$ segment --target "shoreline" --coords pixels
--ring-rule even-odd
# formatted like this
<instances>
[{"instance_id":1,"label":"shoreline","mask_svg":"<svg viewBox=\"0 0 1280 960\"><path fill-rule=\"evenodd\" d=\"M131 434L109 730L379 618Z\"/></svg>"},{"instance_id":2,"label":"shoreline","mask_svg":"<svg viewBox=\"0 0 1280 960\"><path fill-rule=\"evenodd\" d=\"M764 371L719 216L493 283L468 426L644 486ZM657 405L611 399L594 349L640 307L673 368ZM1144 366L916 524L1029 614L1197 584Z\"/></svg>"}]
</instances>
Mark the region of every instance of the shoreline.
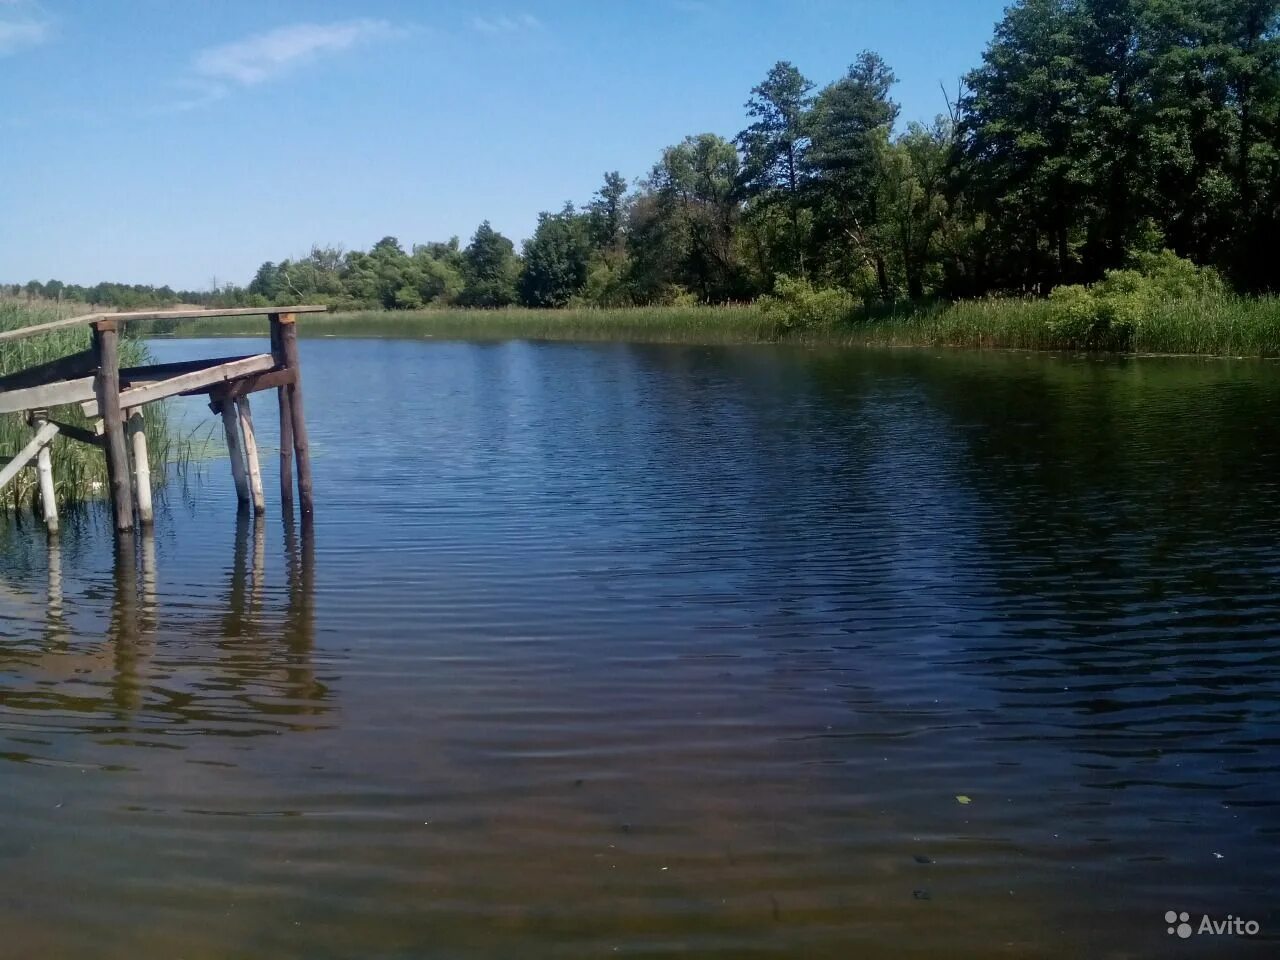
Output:
<instances>
[{"instance_id":1,"label":"shoreline","mask_svg":"<svg viewBox=\"0 0 1280 960\"><path fill-rule=\"evenodd\" d=\"M303 339L429 340L490 343L507 341L800 347L804 348L927 349L966 352L1026 353L1114 359L1191 358L1229 360L1280 360L1280 313L1247 331L1215 329L1211 322L1194 338L1183 329L1155 330L1145 340L1164 336L1176 348L1160 349L1141 344L1130 350L1091 349L1054 342L1040 303L1019 301L949 304L905 314L782 333L758 305L559 310L508 309L499 311L440 309L417 311L366 311L311 315L298 328ZM261 316L137 325L134 336L162 339L234 338L267 335L265 313ZM1205 344L1203 349L1187 349L1188 340Z\"/></svg>"}]
</instances>

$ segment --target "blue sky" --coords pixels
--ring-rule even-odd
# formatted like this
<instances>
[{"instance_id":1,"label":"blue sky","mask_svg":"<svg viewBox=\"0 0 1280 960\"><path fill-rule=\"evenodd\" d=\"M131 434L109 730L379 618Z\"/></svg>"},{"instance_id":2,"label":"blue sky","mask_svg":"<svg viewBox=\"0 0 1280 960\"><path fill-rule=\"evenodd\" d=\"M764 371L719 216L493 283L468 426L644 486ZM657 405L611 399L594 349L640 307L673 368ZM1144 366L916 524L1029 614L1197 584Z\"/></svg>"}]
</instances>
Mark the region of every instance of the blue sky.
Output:
<instances>
[{"instance_id":1,"label":"blue sky","mask_svg":"<svg viewBox=\"0 0 1280 960\"><path fill-rule=\"evenodd\" d=\"M363 249L388 233L410 243L469 235L483 218L517 241L529 235L539 211L587 200L609 168L632 179L647 172L664 147L698 131L733 136L744 124L743 102L777 59L789 59L819 85L836 78L862 48L880 51L896 72L903 120L927 119L943 110L940 82L954 90L958 77L979 60L1004 0L792 0L712 0L447 2L291 0L0 0L0 280L122 281L205 288L211 280L247 282L259 262L304 254L313 242Z\"/></svg>"}]
</instances>

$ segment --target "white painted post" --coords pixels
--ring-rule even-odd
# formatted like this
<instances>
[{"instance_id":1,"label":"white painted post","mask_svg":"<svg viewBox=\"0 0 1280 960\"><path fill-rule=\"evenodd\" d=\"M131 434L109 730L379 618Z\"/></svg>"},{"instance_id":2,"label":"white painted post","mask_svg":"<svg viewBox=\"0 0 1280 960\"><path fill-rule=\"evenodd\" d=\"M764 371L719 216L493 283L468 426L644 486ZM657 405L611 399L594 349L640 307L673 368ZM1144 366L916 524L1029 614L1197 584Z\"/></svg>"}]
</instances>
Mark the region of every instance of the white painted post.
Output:
<instances>
[{"instance_id":1,"label":"white painted post","mask_svg":"<svg viewBox=\"0 0 1280 960\"><path fill-rule=\"evenodd\" d=\"M238 500L242 505L250 502L250 494L244 457L241 444L235 401L228 399L221 402L221 414L228 451L230 457L232 473Z\"/></svg>"},{"instance_id":2,"label":"white painted post","mask_svg":"<svg viewBox=\"0 0 1280 960\"><path fill-rule=\"evenodd\" d=\"M52 536L57 536L59 529L59 522L50 446L52 442L52 438L41 446L37 455L37 468L43 513L48 532ZM32 425L38 432L47 425L47 418L39 411L32 420Z\"/></svg>"},{"instance_id":3,"label":"white painted post","mask_svg":"<svg viewBox=\"0 0 1280 960\"><path fill-rule=\"evenodd\" d=\"M255 515L262 516L265 512L265 499L257 444L249 397L245 395L237 399L236 404L239 415L239 424L243 438L251 496Z\"/></svg>"},{"instance_id":4,"label":"white painted post","mask_svg":"<svg viewBox=\"0 0 1280 960\"><path fill-rule=\"evenodd\" d=\"M141 408L134 408L126 412L127 422L127 429L131 439L135 485L135 492L139 523L144 526L151 526L154 521L154 515L147 443L145 432L145 421Z\"/></svg>"}]
</instances>

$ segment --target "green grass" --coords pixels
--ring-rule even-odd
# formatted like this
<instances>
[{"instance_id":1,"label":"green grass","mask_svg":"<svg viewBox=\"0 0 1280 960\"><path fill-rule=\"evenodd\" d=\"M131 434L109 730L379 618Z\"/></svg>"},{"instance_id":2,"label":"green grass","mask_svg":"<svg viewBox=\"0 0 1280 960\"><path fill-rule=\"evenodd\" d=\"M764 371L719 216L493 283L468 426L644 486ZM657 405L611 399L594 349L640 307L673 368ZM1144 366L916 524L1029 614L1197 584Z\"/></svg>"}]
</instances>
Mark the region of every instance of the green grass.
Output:
<instances>
[{"instance_id":1,"label":"green grass","mask_svg":"<svg viewBox=\"0 0 1280 960\"><path fill-rule=\"evenodd\" d=\"M837 321L804 325L785 331L758 305L545 310L514 308L499 310L432 309L419 311L373 311L310 315L299 320L300 335L314 337L430 338L452 340L504 340L511 339L712 344L782 342L809 344L884 346L938 346L987 349L1074 350L1079 346L1053 329L1054 305L1045 299L991 299L857 312ZM1280 356L1280 298L1247 298L1225 295L1198 299L1169 300L1156 303L1135 330L1125 352L1238 356ZM191 320L152 331L182 337L266 335L266 317Z\"/></svg>"},{"instance_id":2,"label":"green grass","mask_svg":"<svg viewBox=\"0 0 1280 960\"><path fill-rule=\"evenodd\" d=\"M52 449L55 487L59 501L64 505L73 505L103 496L106 489L105 459L99 450L61 436L55 439ZM87 327L51 333L0 347L0 376L89 348L90 335ZM147 407L147 432L154 482L163 483L165 464L184 459L186 445L172 441L163 403ZM12 303L0 303L0 329L9 329L49 321L69 314L54 307L34 308ZM30 441L32 430L19 415L0 415L0 457L12 457ZM35 502L37 478L34 470L27 469L0 494L0 511L13 510ZM121 348L122 365L134 365L147 362L146 346L137 340L125 338ZM59 421L87 427L87 422L76 406L60 407L54 415Z\"/></svg>"},{"instance_id":3,"label":"green grass","mask_svg":"<svg viewBox=\"0 0 1280 960\"><path fill-rule=\"evenodd\" d=\"M647 307L616 309L592 309L535 310L522 308L487 310L443 308L414 311L370 311L304 315L299 321L300 336L320 336L478 340L534 339L543 340L609 340L641 342L733 343L771 340L771 326L754 305L722 307ZM267 335L265 316L192 320L153 326L151 331L185 337Z\"/></svg>"},{"instance_id":4,"label":"green grass","mask_svg":"<svg viewBox=\"0 0 1280 960\"><path fill-rule=\"evenodd\" d=\"M1056 333L1050 324L1055 318L1053 305L1046 300L992 299L962 302L914 310L872 320L853 331L843 342L901 346L944 346L993 349L1072 350L1076 346ZM1280 298L1246 298L1229 295L1220 297L1162 301L1153 305L1148 315L1137 324L1126 352L1141 354L1186 354L1240 357L1280 357Z\"/></svg>"}]
</instances>

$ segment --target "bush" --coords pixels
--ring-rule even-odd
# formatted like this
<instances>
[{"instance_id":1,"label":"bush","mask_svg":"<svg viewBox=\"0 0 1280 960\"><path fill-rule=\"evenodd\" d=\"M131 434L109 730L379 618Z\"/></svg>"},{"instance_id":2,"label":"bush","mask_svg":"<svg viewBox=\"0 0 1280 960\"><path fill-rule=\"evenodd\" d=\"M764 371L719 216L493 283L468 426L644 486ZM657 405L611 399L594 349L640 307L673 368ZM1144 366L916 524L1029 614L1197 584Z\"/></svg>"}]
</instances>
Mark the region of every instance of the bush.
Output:
<instances>
[{"instance_id":1,"label":"bush","mask_svg":"<svg viewBox=\"0 0 1280 960\"><path fill-rule=\"evenodd\" d=\"M776 336L825 330L848 323L856 309L856 301L848 291L837 288L816 288L808 280L781 276L776 281L774 294L760 298L760 306L765 319L773 324Z\"/></svg>"},{"instance_id":2,"label":"bush","mask_svg":"<svg viewBox=\"0 0 1280 960\"><path fill-rule=\"evenodd\" d=\"M1050 295L1051 316L1047 323L1052 338L1062 347L1091 350L1130 350L1138 331L1151 317L1156 307L1169 301L1219 299L1226 295L1226 288L1216 271L1198 266L1166 250L1159 253L1142 253L1134 256L1132 268L1108 271L1102 280L1092 286L1074 285L1055 288Z\"/></svg>"}]
</instances>

